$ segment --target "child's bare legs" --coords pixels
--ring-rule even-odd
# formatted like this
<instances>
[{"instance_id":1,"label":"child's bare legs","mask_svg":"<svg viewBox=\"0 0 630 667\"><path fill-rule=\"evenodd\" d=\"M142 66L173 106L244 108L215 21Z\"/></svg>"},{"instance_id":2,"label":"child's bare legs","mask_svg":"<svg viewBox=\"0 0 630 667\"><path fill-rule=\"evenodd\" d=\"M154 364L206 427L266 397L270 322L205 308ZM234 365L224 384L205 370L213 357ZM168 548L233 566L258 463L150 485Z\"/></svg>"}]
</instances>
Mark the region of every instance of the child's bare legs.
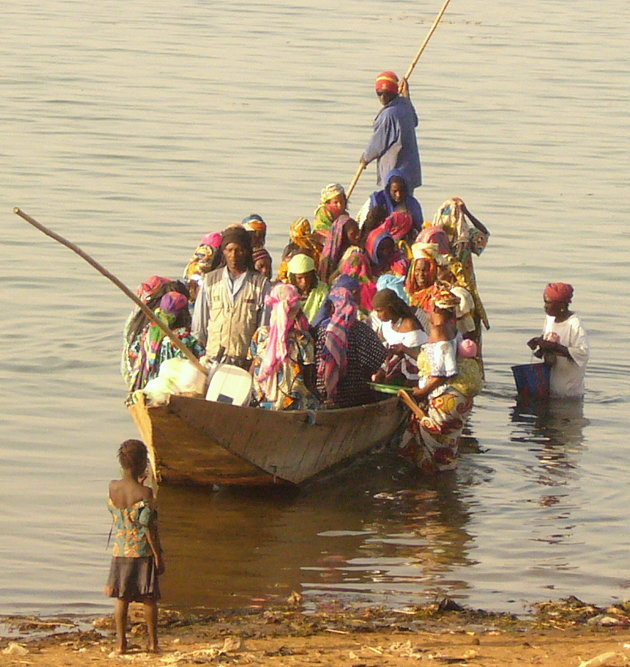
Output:
<instances>
[{"instance_id":1,"label":"child's bare legs","mask_svg":"<svg viewBox=\"0 0 630 667\"><path fill-rule=\"evenodd\" d=\"M143 600L145 621L147 626L148 636L148 645L147 647L149 652L158 652L157 624L158 620L158 606L156 600L146 598Z\"/></svg>"},{"instance_id":2,"label":"child's bare legs","mask_svg":"<svg viewBox=\"0 0 630 667\"><path fill-rule=\"evenodd\" d=\"M127 653L127 643L126 634L128 610L129 602L121 598L115 598L115 625L117 638L116 651L121 654Z\"/></svg>"}]
</instances>

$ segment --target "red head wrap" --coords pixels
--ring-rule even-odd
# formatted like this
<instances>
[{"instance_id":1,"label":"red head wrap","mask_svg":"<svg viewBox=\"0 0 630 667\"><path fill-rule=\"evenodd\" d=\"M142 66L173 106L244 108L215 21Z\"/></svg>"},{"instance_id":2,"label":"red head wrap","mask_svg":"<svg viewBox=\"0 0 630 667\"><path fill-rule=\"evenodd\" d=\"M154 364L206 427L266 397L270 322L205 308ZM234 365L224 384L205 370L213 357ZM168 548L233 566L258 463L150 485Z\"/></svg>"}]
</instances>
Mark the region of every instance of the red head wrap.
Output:
<instances>
[{"instance_id":1,"label":"red head wrap","mask_svg":"<svg viewBox=\"0 0 630 667\"><path fill-rule=\"evenodd\" d=\"M392 71L384 71L377 76L375 83L375 91L378 92L385 91L393 93L398 93L398 88L399 80L396 74Z\"/></svg>"},{"instance_id":2,"label":"red head wrap","mask_svg":"<svg viewBox=\"0 0 630 667\"><path fill-rule=\"evenodd\" d=\"M545 287L543 295L548 301L555 302L569 303L572 299L574 290L570 284L559 282L554 283L550 283Z\"/></svg>"}]
</instances>

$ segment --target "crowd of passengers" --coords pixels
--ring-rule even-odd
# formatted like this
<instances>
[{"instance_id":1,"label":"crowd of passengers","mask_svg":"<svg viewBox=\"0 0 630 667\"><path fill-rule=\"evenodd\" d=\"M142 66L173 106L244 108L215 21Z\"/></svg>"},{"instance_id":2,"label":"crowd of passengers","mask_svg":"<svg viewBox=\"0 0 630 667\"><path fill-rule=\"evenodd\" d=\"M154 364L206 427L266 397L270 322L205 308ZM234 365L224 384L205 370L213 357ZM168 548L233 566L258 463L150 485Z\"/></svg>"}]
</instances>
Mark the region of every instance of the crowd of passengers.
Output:
<instances>
[{"instance_id":1,"label":"crowd of passengers","mask_svg":"<svg viewBox=\"0 0 630 667\"><path fill-rule=\"evenodd\" d=\"M460 433L475 395L481 388L481 327L489 325L476 287L472 256L482 253L490 233L458 197L443 203L430 223L425 221L419 201L409 194L402 172L392 170L383 189L372 194L354 219L348 214L344 187L333 183L324 188L311 225L305 217L291 223L288 242L274 276L271 256L265 247L266 225L261 216L252 214L240 223L204 237L186 268L183 282L153 276L138 289L138 296L206 366L224 349L223 361L249 370L253 378L252 405L274 410L349 408L385 398L373 385L384 384L405 387L419 404L403 440L403 449L423 470L453 467ZM122 373L131 393L158 375L162 361L182 354L167 336L138 309L126 323Z\"/></svg>"}]
</instances>

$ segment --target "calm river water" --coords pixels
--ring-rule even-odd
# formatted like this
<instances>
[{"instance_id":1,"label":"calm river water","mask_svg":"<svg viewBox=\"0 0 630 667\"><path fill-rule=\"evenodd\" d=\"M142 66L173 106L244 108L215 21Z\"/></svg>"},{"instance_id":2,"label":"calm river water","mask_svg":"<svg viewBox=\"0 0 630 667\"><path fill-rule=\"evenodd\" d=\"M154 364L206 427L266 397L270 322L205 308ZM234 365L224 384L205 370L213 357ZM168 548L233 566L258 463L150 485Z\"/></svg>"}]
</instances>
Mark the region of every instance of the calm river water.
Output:
<instances>
[{"instance_id":1,"label":"calm river water","mask_svg":"<svg viewBox=\"0 0 630 667\"><path fill-rule=\"evenodd\" d=\"M411 94L419 112L425 184L417 193L429 218L444 199L458 194L492 231L491 243L475 265L492 327L484 340L488 387L478 398L458 472L434 480L414 478L398 461L378 456L300 493L166 488L160 493L168 569L163 581L164 602L175 605L256 606L301 590L307 608L339 601L404 606L447 592L464 604L523 613L533 601L575 594L596 603L629 597L628 441L629 407L628 317L630 52L627 48L629 9L626 0L519 3L453 1L411 79ZM33 229L11 212L16 205L84 248L132 288L153 272L178 277L201 236L256 211L270 222L269 245L277 260L291 219L311 215L323 184L351 180L379 104L372 92L373 76L383 68L404 72L438 12L440 3L422 1L312 0L219 3L200 0L161 1L4 0L0 83L0 193L2 337L0 451L0 613L98 613L112 608L101 592L108 565L106 487L117 471L115 452L120 440L137 435L125 408L118 365L121 328L130 306L125 297L79 258ZM530 361L524 342L542 327L542 287L555 279L575 284L575 305L590 335L593 349L584 404L551 406L544 414L531 414L516 407L510 365ZM352 204L356 210L376 184L373 167L360 179Z\"/></svg>"}]
</instances>

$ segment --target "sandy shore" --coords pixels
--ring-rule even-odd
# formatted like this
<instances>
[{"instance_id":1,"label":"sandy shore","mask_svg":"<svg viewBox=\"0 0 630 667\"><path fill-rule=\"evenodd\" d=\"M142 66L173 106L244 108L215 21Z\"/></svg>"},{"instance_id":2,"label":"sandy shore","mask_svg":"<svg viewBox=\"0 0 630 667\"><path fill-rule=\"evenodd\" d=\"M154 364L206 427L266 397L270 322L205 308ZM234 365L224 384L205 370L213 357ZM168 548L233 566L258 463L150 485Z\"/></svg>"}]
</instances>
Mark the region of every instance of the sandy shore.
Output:
<instances>
[{"instance_id":1,"label":"sandy shore","mask_svg":"<svg viewBox=\"0 0 630 667\"><path fill-rule=\"evenodd\" d=\"M113 623L111 615L88 621L67 618L5 617L1 619L4 638L0 640L0 666L39 665L53 667L81 667L92 664L192 665L197 664L228 665L308 665L356 667L453 664L481 667L507 667L529 665L584 667L630 665L630 603L598 608L569 597L565 601L535 605L533 618L524 620L511 616L461 608L449 600L419 608L394 610L380 609L344 609L328 613L304 614L299 609L299 599L279 608L251 611L186 613L165 609L160 610L160 653L155 655L144 652L144 631L140 608L133 608L130 617L130 652L123 657L113 653Z\"/></svg>"}]
</instances>

